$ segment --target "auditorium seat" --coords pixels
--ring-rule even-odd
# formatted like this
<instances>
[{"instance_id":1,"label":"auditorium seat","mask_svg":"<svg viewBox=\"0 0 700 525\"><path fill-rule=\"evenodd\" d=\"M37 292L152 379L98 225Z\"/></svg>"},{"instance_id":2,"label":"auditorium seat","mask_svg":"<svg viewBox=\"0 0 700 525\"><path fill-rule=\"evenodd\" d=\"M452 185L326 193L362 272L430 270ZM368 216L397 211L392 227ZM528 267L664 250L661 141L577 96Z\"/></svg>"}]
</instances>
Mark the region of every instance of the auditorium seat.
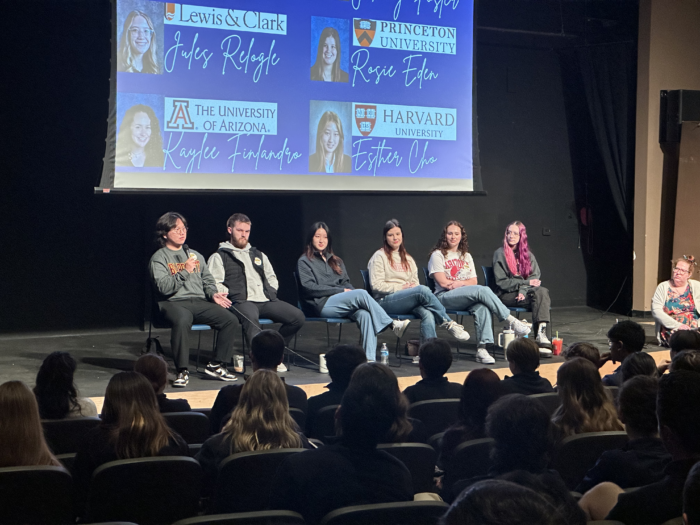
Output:
<instances>
[{"instance_id":1,"label":"auditorium seat","mask_svg":"<svg viewBox=\"0 0 700 525\"><path fill-rule=\"evenodd\" d=\"M430 446L439 454L442 447L442 442L445 432L440 432L429 437L426 443Z\"/></svg>"},{"instance_id":2,"label":"auditorium seat","mask_svg":"<svg viewBox=\"0 0 700 525\"><path fill-rule=\"evenodd\" d=\"M288 456L304 451L304 449L276 449L270 450L239 453L230 456L221 462L219 473L209 513L216 514L239 512L261 511L266 509L269 503L271 486L278 467Z\"/></svg>"},{"instance_id":3,"label":"auditorium seat","mask_svg":"<svg viewBox=\"0 0 700 525\"><path fill-rule=\"evenodd\" d=\"M210 515L177 521L174 525L301 525L305 524L303 516L295 512L280 510L268 510L264 511Z\"/></svg>"},{"instance_id":4,"label":"auditorium seat","mask_svg":"<svg viewBox=\"0 0 700 525\"><path fill-rule=\"evenodd\" d=\"M346 507L334 510L325 516L321 521L321 525L394 525L398 524L405 525L435 525L449 507L447 503L440 501L411 501L407 502L387 503Z\"/></svg>"},{"instance_id":5,"label":"auditorium seat","mask_svg":"<svg viewBox=\"0 0 700 525\"><path fill-rule=\"evenodd\" d=\"M174 412L162 414L169 427L180 435L184 439L187 444L202 444L210 435L210 423L208 417L200 412L190 411L192 412Z\"/></svg>"},{"instance_id":6,"label":"auditorium seat","mask_svg":"<svg viewBox=\"0 0 700 525\"><path fill-rule=\"evenodd\" d=\"M65 454L77 452L77 448L85 433L100 424L101 420L97 417L82 417L78 418L71 418L59 420L42 420L42 425L47 443L54 454Z\"/></svg>"},{"instance_id":7,"label":"auditorium seat","mask_svg":"<svg viewBox=\"0 0 700 525\"><path fill-rule=\"evenodd\" d=\"M70 453L66 454L60 454L55 456L60 462L63 467L70 473L73 474L73 466L75 461L76 453Z\"/></svg>"},{"instance_id":8,"label":"auditorium seat","mask_svg":"<svg viewBox=\"0 0 700 525\"><path fill-rule=\"evenodd\" d=\"M73 501L73 485L71 476L65 468L50 466L33 466L29 467L12 467L0 468L0 496L2 503L0 510L0 524L66 524L74 522Z\"/></svg>"},{"instance_id":9,"label":"auditorium seat","mask_svg":"<svg viewBox=\"0 0 700 525\"><path fill-rule=\"evenodd\" d=\"M90 486L85 522L127 521L145 525L168 524L197 514L203 474L199 463L190 457L153 457L113 461L100 466L94 472Z\"/></svg>"},{"instance_id":10,"label":"auditorium seat","mask_svg":"<svg viewBox=\"0 0 700 525\"><path fill-rule=\"evenodd\" d=\"M394 443L378 445L377 449L385 451L403 462L412 475L414 494L425 492L436 492L434 481L435 467L437 459L437 453L433 448L428 445L420 443Z\"/></svg>"},{"instance_id":11,"label":"auditorium seat","mask_svg":"<svg viewBox=\"0 0 700 525\"><path fill-rule=\"evenodd\" d=\"M450 426L457 421L458 415L459 399L436 399L432 400L421 401L411 404L409 408L409 416L421 421L425 427L426 436L430 436L444 431Z\"/></svg>"},{"instance_id":12,"label":"auditorium seat","mask_svg":"<svg viewBox=\"0 0 700 525\"><path fill-rule=\"evenodd\" d=\"M336 436L335 427L335 414L339 405L330 405L325 407L324 407L317 412L313 422L313 428L309 428L309 436L320 439L325 442L329 438Z\"/></svg>"},{"instance_id":13,"label":"auditorium seat","mask_svg":"<svg viewBox=\"0 0 700 525\"><path fill-rule=\"evenodd\" d=\"M548 413L551 418L561 404L561 401L557 392L549 392L551 393L532 394L528 396L532 399L536 399L544 406Z\"/></svg>"},{"instance_id":14,"label":"auditorium seat","mask_svg":"<svg viewBox=\"0 0 700 525\"><path fill-rule=\"evenodd\" d=\"M306 416L305 412L298 408L289 407L289 413L292 418L300 428L302 432L305 432L306 426L305 427L306 421Z\"/></svg>"},{"instance_id":15,"label":"auditorium seat","mask_svg":"<svg viewBox=\"0 0 700 525\"><path fill-rule=\"evenodd\" d=\"M456 447L452 455L452 459L448 464L444 465L445 473L443 485L447 487L462 479L467 479L488 474L491 463L490 454L494 441L491 437L467 441L462 443Z\"/></svg>"}]
</instances>

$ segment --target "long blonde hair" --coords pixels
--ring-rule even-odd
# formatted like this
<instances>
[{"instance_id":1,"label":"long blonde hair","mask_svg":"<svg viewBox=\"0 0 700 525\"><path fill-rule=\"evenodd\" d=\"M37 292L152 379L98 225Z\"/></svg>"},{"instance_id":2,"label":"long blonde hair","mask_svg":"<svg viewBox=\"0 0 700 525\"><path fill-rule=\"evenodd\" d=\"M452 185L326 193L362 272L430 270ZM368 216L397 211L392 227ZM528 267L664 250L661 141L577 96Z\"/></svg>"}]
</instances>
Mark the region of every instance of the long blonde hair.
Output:
<instances>
[{"instance_id":1,"label":"long blonde hair","mask_svg":"<svg viewBox=\"0 0 700 525\"><path fill-rule=\"evenodd\" d=\"M43 465L60 466L59 462L49 449L45 441L39 414L38 404L32 391L22 381L10 381L0 385L0 467L37 466Z\"/></svg>"},{"instance_id":2,"label":"long blonde hair","mask_svg":"<svg viewBox=\"0 0 700 525\"><path fill-rule=\"evenodd\" d=\"M283 382L273 370L259 369L247 380L242 389L239 401L222 431L230 440L231 453L282 448L299 448L303 445L297 431L298 427L290 415L286 391Z\"/></svg>"},{"instance_id":3,"label":"long blonde hair","mask_svg":"<svg viewBox=\"0 0 700 525\"><path fill-rule=\"evenodd\" d=\"M561 405L551 419L560 429L564 437L587 432L616 431L624 430L624 427L618 418L616 410L602 382L598 369L589 361L583 358L577 357L563 363L557 372L557 383Z\"/></svg>"},{"instance_id":4,"label":"long blonde hair","mask_svg":"<svg viewBox=\"0 0 700 525\"><path fill-rule=\"evenodd\" d=\"M145 73L160 74L160 69L157 58L157 47L155 27L149 16L144 12L138 10L134 10L129 13L126 18L124 24L118 51L118 71L137 72L133 67L133 56L129 34L129 30L134 19L139 16L145 19L152 33L149 48L143 56L143 68L141 73Z\"/></svg>"}]
</instances>

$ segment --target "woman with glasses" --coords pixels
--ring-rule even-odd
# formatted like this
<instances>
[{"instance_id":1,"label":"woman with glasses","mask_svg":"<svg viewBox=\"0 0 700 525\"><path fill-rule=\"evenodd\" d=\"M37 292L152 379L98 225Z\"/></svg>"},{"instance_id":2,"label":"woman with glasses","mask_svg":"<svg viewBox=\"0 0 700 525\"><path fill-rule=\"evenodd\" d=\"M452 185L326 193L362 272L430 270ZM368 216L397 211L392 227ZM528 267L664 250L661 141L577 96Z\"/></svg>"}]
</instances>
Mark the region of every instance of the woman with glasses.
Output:
<instances>
[{"instance_id":1,"label":"woman with glasses","mask_svg":"<svg viewBox=\"0 0 700 525\"><path fill-rule=\"evenodd\" d=\"M142 11L134 10L129 13L125 21L118 49L118 55L117 70L122 72L157 74L161 72L158 63L155 27L149 16Z\"/></svg>"},{"instance_id":2,"label":"woman with glasses","mask_svg":"<svg viewBox=\"0 0 700 525\"><path fill-rule=\"evenodd\" d=\"M656 333L660 346L668 347L670 338L673 333L680 330L697 330L699 316L698 307L700 300L700 282L690 279L696 269L697 264L695 258L691 255L684 255L672 261L673 268L671 278L659 284L653 296L651 310L656 323Z\"/></svg>"}]
</instances>

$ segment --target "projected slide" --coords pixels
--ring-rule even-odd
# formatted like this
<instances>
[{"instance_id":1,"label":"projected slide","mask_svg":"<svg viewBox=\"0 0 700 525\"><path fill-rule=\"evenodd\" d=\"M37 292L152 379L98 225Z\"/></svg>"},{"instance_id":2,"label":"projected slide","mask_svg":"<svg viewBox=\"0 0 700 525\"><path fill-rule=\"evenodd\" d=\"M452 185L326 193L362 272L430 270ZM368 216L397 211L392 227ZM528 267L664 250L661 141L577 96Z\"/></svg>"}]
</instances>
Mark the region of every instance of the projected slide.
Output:
<instances>
[{"instance_id":1,"label":"projected slide","mask_svg":"<svg viewBox=\"0 0 700 525\"><path fill-rule=\"evenodd\" d=\"M190 0L190 4L137 0L115 0L113 27L113 91L102 187L153 190L415 191L473 191L472 114L473 0Z\"/></svg>"}]
</instances>

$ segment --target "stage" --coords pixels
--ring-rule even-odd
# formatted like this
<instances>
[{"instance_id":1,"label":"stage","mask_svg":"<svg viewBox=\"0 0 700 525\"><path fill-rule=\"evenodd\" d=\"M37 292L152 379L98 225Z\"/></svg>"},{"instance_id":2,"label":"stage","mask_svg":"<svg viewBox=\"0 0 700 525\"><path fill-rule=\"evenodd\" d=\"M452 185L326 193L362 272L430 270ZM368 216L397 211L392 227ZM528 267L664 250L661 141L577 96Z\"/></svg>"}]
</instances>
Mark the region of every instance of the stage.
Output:
<instances>
[{"instance_id":1,"label":"stage","mask_svg":"<svg viewBox=\"0 0 700 525\"><path fill-rule=\"evenodd\" d=\"M33 387L36 374L44 358L53 351L69 351L78 362L75 381L81 395L93 398L100 408L106 386L111 376L120 371L130 370L145 346L148 333L137 330L105 330L103 331L30 334L0 337L0 383L10 380L21 380ZM603 353L608 349L606 333L615 322L628 318L615 314L609 314L587 307L552 308L553 326L566 345L579 341L594 343ZM211 407L219 389L227 384L205 375L194 373L197 341L197 332L191 332L190 384L184 389L167 388L166 393L171 397L188 399L193 408ZM454 360L448 376L452 381L461 383L468 372L476 368L488 367L493 369L502 377L509 373L507 362L499 354L494 365L481 365L474 360L475 345L471 340L461 345L457 355L457 342L443 330L438 330L438 335L452 343ZM292 365L288 372L281 374L287 383L301 386L310 396L320 394L330 379L328 375L319 373L317 367L297 357L295 361L304 367ZM318 354L326 352L326 327L321 323L308 323L300 330L296 347L300 354L316 363ZM388 331L379 335L379 343L385 342L390 350L390 362L402 389L420 380L418 365L413 365L410 360L403 360L401 367L393 354L396 340L392 333ZM639 319L647 334L646 352L652 352L657 361L668 358L668 350L657 347L652 320ZM564 359L555 356L550 359L542 359L540 373L554 384L556 380L556 371ZM356 343L359 337L359 331L355 324L344 325L341 342ZM202 354L200 368L210 355L212 344L212 332L203 332L201 343ZM402 341L419 338L419 322L412 322ZM155 330L153 334L159 336L165 351L169 356L169 330ZM473 337L474 331L472 318L464 318L465 327ZM601 374L609 373L618 366L608 362L601 370ZM331 344L338 340L338 328L331 326ZM241 353L241 340L239 334L234 352Z\"/></svg>"}]
</instances>

